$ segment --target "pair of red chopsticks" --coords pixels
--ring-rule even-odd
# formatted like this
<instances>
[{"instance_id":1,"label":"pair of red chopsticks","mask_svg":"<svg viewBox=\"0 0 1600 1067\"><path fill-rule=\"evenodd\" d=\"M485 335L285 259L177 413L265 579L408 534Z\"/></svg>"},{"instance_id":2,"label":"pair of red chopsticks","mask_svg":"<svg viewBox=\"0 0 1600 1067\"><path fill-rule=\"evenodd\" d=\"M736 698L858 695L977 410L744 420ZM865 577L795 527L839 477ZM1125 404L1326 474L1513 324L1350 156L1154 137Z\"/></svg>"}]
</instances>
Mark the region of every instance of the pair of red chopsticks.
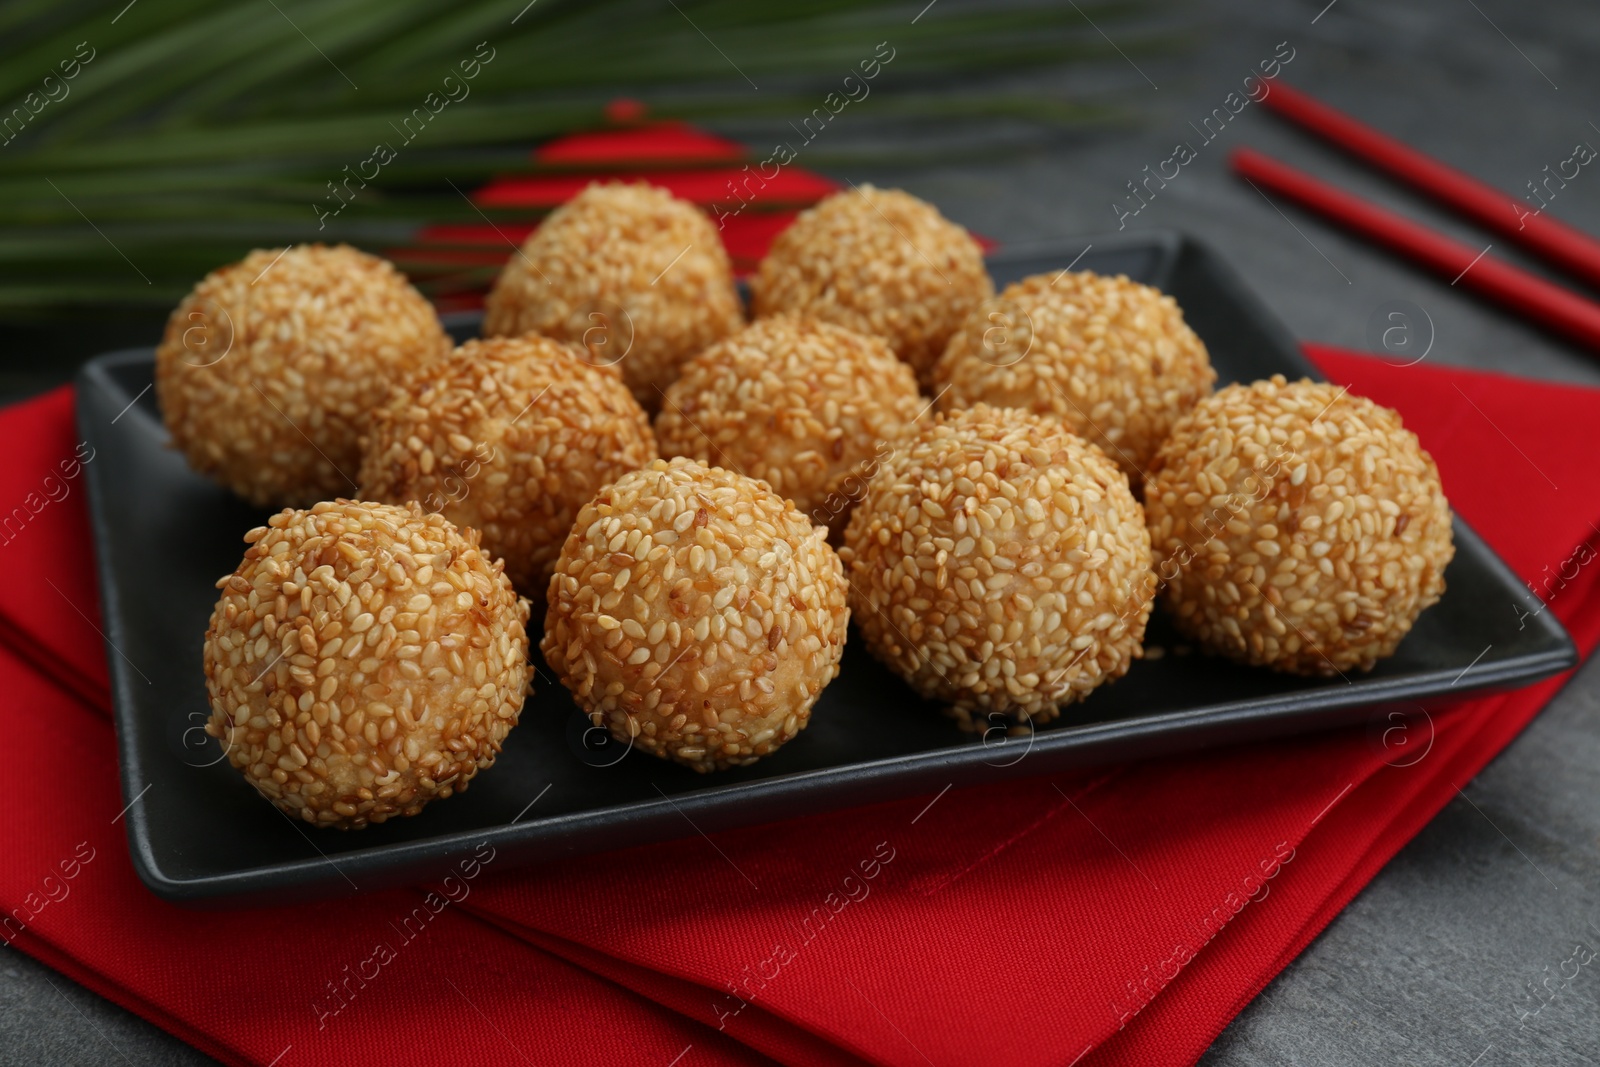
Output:
<instances>
[{"instance_id":1,"label":"pair of red chopsticks","mask_svg":"<svg viewBox=\"0 0 1600 1067\"><path fill-rule=\"evenodd\" d=\"M1234 170L1265 192L1275 192L1421 264L1441 276L1533 318L1536 322L1600 352L1600 305L1487 254L1489 250L1463 244L1250 149L1238 149L1230 157ZM1280 115L1447 206L1499 236L1523 246L1590 285L1600 287L1600 241L1540 213L1536 203L1509 196L1276 81L1262 102Z\"/></svg>"}]
</instances>

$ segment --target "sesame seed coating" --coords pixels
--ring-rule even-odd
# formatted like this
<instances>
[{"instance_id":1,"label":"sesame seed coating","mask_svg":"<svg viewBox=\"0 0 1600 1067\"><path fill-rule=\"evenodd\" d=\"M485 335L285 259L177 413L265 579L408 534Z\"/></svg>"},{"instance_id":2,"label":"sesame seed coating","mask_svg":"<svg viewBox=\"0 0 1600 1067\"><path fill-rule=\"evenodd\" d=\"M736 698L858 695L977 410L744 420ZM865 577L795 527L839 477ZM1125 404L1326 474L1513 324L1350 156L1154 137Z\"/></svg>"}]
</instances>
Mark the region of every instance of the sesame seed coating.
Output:
<instances>
[{"instance_id":1,"label":"sesame seed coating","mask_svg":"<svg viewBox=\"0 0 1600 1067\"><path fill-rule=\"evenodd\" d=\"M562 552L552 583L542 651L594 726L604 726L620 741L703 772L748 763L769 754L804 728L820 692L837 675L849 618L843 569L824 533L762 481L678 457L622 476L582 509Z\"/></svg>"},{"instance_id":2,"label":"sesame seed coating","mask_svg":"<svg viewBox=\"0 0 1600 1067\"><path fill-rule=\"evenodd\" d=\"M1423 610L1437 601L1445 588L1443 573L1454 553L1450 510L1434 463L1396 412L1329 384L1280 377L1228 387L1195 405L1153 460L1144 496L1166 604L1179 629L1210 650L1244 662L1299 674L1327 675L1371 667L1394 650Z\"/></svg>"},{"instance_id":3,"label":"sesame seed coating","mask_svg":"<svg viewBox=\"0 0 1600 1067\"><path fill-rule=\"evenodd\" d=\"M222 592L205 638L203 659L212 712L206 732L223 741L229 760L263 796L290 815L316 825L355 829L398 815L415 815L429 800L463 790L480 769L491 767L509 730L516 724L530 680L525 628L530 606L516 595L499 565L479 550L475 533L419 509L336 499L302 511L287 509L244 536L249 546L236 572L216 582Z\"/></svg>"},{"instance_id":4,"label":"sesame seed coating","mask_svg":"<svg viewBox=\"0 0 1600 1067\"><path fill-rule=\"evenodd\" d=\"M964 228L945 219L934 206L898 189L880 190L869 184L831 195L803 213L776 238L751 282L753 312L758 317L787 312L806 315L885 339L898 356L910 364L924 384L952 333L981 302L993 296L993 285L985 269L981 248Z\"/></svg>"},{"instance_id":5,"label":"sesame seed coating","mask_svg":"<svg viewBox=\"0 0 1600 1067\"><path fill-rule=\"evenodd\" d=\"M978 308L952 337L934 372L942 410L955 410L978 402L1023 408L1060 419L1069 429L1100 446L1138 484L1151 457L1169 434L1174 421L1210 392L1216 376L1204 345L1186 323L1174 298L1120 275L1109 278L1085 271L1035 275L1007 287L997 299Z\"/></svg>"},{"instance_id":6,"label":"sesame seed coating","mask_svg":"<svg viewBox=\"0 0 1600 1067\"><path fill-rule=\"evenodd\" d=\"M458 525L477 529L485 552L502 560L515 588L538 603L546 591L556 559L579 510L604 485L656 458L656 444L646 415L614 371L589 365L578 350L534 334L468 342L444 357L418 369L394 389L389 403L374 414L359 477L364 498L397 504L415 500Z\"/></svg>"},{"instance_id":7,"label":"sesame seed coating","mask_svg":"<svg viewBox=\"0 0 1600 1067\"><path fill-rule=\"evenodd\" d=\"M642 406L652 411L660 404L660 393L676 378L681 362L745 324L729 258L715 226L698 207L648 183L594 183L550 214L504 267L487 298L484 332L487 336L516 335L531 331L584 347L596 363L620 363L625 380Z\"/></svg>"},{"instance_id":8,"label":"sesame seed coating","mask_svg":"<svg viewBox=\"0 0 1600 1067\"><path fill-rule=\"evenodd\" d=\"M925 697L950 703L956 719L970 729L976 719L996 712L1036 726L1058 717L1061 707L1086 697L1096 686L1123 676L1138 655L1154 595L1151 549L1143 513L1122 472L1100 451L1054 421L1022 410L979 405L920 423L874 478L847 526L843 550L856 623L871 652Z\"/></svg>"},{"instance_id":9,"label":"sesame seed coating","mask_svg":"<svg viewBox=\"0 0 1600 1067\"><path fill-rule=\"evenodd\" d=\"M910 366L897 359L882 340L813 319L779 316L761 320L692 359L668 391L655 428L664 454L689 457L763 480L817 524L829 526L835 544L865 483L894 440L926 408Z\"/></svg>"},{"instance_id":10,"label":"sesame seed coating","mask_svg":"<svg viewBox=\"0 0 1600 1067\"><path fill-rule=\"evenodd\" d=\"M285 251L259 250L206 276L172 313L156 353L155 388L167 429L193 469L214 478L257 506L305 505L351 491L360 456L359 440L370 410L383 401L390 382L451 347L432 307L390 263L347 246L298 245Z\"/></svg>"}]
</instances>

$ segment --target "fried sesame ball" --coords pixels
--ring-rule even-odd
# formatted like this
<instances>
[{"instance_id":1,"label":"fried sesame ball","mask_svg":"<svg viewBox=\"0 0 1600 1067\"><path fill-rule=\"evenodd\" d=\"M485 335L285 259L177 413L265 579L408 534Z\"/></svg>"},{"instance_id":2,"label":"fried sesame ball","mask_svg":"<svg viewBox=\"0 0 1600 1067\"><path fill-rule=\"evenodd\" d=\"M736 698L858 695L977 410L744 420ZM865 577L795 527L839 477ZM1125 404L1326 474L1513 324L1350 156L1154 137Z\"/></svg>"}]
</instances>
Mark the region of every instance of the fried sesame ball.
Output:
<instances>
[{"instance_id":1,"label":"fried sesame ball","mask_svg":"<svg viewBox=\"0 0 1600 1067\"><path fill-rule=\"evenodd\" d=\"M1098 449L1051 420L1022 410L979 405L920 423L873 478L846 529L843 550L855 619L870 651L924 697L944 702L964 728L985 728L992 714L1023 724L1042 725L1104 683L1122 676L1138 656L1156 585L1144 515L1123 472Z\"/></svg>"},{"instance_id":2,"label":"fried sesame ball","mask_svg":"<svg viewBox=\"0 0 1600 1067\"><path fill-rule=\"evenodd\" d=\"M1454 553L1450 512L1434 462L1394 411L1329 384L1273 379L1228 387L1199 403L1178 424L1151 464L1144 498L1166 606L1179 629L1205 648L1239 661L1298 674L1325 676L1369 668L1393 652L1422 611L1437 601L1445 588L1443 573Z\"/></svg>"},{"instance_id":3,"label":"fried sesame ball","mask_svg":"<svg viewBox=\"0 0 1600 1067\"><path fill-rule=\"evenodd\" d=\"M807 315L885 339L898 356L910 364L925 384L950 335L976 307L994 294L979 245L964 228L947 220L930 204L900 190L864 185L829 196L803 213L776 238L751 282L753 313L759 317L788 312Z\"/></svg>"},{"instance_id":4,"label":"fried sesame ball","mask_svg":"<svg viewBox=\"0 0 1600 1067\"><path fill-rule=\"evenodd\" d=\"M155 387L167 428L192 468L217 480L257 506L302 505L352 492L361 454L359 442L369 411L383 401L391 381L449 349L450 343L431 305L390 263L347 246L300 245L284 250L259 250L206 276L172 313L156 354Z\"/></svg>"},{"instance_id":5,"label":"fried sesame ball","mask_svg":"<svg viewBox=\"0 0 1600 1067\"><path fill-rule=\"evenodd\" d=\"M683 361L744 325L742 305L733 279L731 264L717 229L699 208L654 185L616 182L592 185L552 213L507 262L487 298L484 331L487 336L516 335L532 331L586 348L593 363L620 363L624 379L646 410L656 410L662 392L676 377Z\"/></svg>"},{"instance_id":6,"label":"fried sesame ball","mask_svg":"<svg viewBox=\"0 0 1600 1067\"><path fill-rule=\"evenodd\" d=\"M211 713L206 732L222 741L230 761L262 795L291 816L321 826L355 829L398 815L415 815L427 802L464 790L479 770L491 766L519 715L530 679L525 626L530 610L501 571L478 547L476 534L419 509L340 499L280 513L244 536L249 547L236 571L216 582L221 592L204 641L203 660Z\"/></svg>"},{"instance_id":7,"label":"fried sesame ball","mask_svg":"<svg viewBox=\"0 0 1600 1067\"><path fill-rule=\"evenodd\" d=\"M364 498L398 504L414 500L456 524L477 529L485 552L504 561L506 573L520 592L541 603L556 559L579 510L602 486L656 458L656 445L647 416L615 372L587 364L578 350L532 333L521 337L472 340L409 376L394 391L388 404L374 414L359 477Z\"/></svg>"},{"instance_id":8,"label":"fried sesame ball","mask_svg":"<svg viewBox=\"0 0 1600 1067\"><path fill-rule=\"evenodd\" d=\"M761 320L692 359L668 392L655 426L663 454L685 456L764 480L816 524L828 526L835 542L870 474L888 453L891 442L926 409L913 373L880 339L808 318L780 316Z\"/></svg>"},{"instance_id":9,"label":"fried sesame ball","mask_svg":"<svg viewBox=\"0 0 1600 1067\"><path fill-rule=\"evenodd\" d=\"M583 508L566 543L553 580L542 648L549 663L595 726L604 726L620 741L703 772L750 763L772 752L803 729L823 688L837 675L849 618L842 566L819 528L763 482L682 457L624 475Z\"/></svg>"},{"instance_id":10,"label":"fried sesame ball","mask_svg":"<svg viewBox=\"0 0 1600 1067\"><path fill-rule=\"evenodd\" d=\"M952 411L978 402L1022 408L1059 419L1072 431L1100 446L1138 485L1153 454L1170 433L1173 422L1211 392L1215 377L1205 345L1186 323L1174 298L1120 275L1108 278L1088 271L1034 275L1006 288L997 299L978 308L952 337L933 373L943 409Z\"/></svg>"}]
</instances>

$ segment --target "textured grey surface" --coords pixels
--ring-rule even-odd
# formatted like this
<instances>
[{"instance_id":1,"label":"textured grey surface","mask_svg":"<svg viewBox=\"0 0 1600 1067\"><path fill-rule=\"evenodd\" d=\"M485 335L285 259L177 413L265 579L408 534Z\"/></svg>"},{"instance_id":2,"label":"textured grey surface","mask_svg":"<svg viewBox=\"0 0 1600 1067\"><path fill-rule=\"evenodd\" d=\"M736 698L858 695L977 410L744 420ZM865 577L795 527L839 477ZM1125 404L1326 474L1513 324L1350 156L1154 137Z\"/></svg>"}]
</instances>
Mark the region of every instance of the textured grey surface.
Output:
<instances>
[{"instance_id":1,"label":"textured grey surface","mask_svg":"<svg viewBox=\"0 0 1600 1067\"><path fill-rule=\"evenodd\" d=\"M1295 50L1287 80L1504 189L1516 191L1584 139L1600 145L1596 49L1600 44L1600 5L1570 0L1518 5L1506 0L1313 0L1285 3L1212 0L1164 17L1192 40L1181 53L1082 72L1017 76L1017 88L1049 97L1089 85L1141 117L1137 127L1068 136L1026 156L981 150L1007 133L942 123L908 126L878 122L866 101L828 131L830 153L874 141L968 151L959 164L847 171L852 180L902 185L982 233L1014 244L1115 230L1112 206L1141 168L1167 157L1176 143L1283 40ZM1372 1064L1454 1065L1585 1064L1600 1061L1600 956L1567 981L1575 942L1600 945L1600 667L1591 663L1505 753L1391 862L1345 912L1223 1033L1202 1061L1207 1067ZM1529 376L1600 384L1600 361L1283 204L1282 213L1226 172L1226 151L1247 143L1467 241L1486 245L1490 239L1251 106L1128 225L1189 230L1214 243L1301 338L1367 348L1368 322L1383 302L1404 299L1424 307L1437 330L1429 361L1502 369ZM13 953L0 966L0 1063L206 1063L208 1058L57 974ZM1600 234L1600 168L1589 167L1559 193L1550 214ZM729 129L759 146L782 135L775 125ZM1595 427L1570 427L1573 446L1600 452ZM1542 273L1540 267L1496 241L1493 252ZM1533 1000L1528 988L1546 980L1560 992Z\"/></svg>"},{"instance_id":2,"label":"textured grey surface","mask_svg":"<svg viewBox=\"0 0 1600 1067\"><path fill-rule=\"evenodd\" d=\"M5 951L0 969L0 1065L102 1065L128 1062L153 1067L187 1067L216 1061L14 949Z\"/></svg>"}]
</instances>

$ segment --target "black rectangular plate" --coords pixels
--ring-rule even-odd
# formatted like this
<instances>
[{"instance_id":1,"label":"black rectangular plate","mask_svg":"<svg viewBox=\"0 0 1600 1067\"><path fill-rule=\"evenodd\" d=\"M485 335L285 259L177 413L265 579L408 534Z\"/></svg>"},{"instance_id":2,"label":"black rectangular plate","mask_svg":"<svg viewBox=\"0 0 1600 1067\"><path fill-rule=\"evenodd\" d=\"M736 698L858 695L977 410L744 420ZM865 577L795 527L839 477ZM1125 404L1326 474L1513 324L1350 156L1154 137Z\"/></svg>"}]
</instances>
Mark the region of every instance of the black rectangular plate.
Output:
<instances>
[{"instance_id":1,"label":"black rectangular plate","mask_svg":"<svg viewBox=\"0 0 1600 1067\"><path fill-rule=\"evenodd\" d=\"M756 766L705 776L598 739L541 661L535 690L497 763L460 795L411 817L348 833L304 828L262 800L200 729L208 714L200 646L216 596L214 581L238 566L244 533L266 517L190 470L166 441L152 391L152 350L112 352L89 363L78 378L80 431L98 453L88 472L123 781L131 853L142 879L162 898L210 905L279 902L415 883L442 875L480 842L489 841L510 866L664 840L995 779L1365 722L1471 691L1525 684L1574 666L1575 647L1549 611L1528 617L1525 629L1508 605L1525 603L1526 588L1464 523L1455 522L1456 552L1443 601L1425 613L1393 658L1350 680L1297 679L1191 654L1135 663L1130 673L1030 737L969 736L880 667L852 637L839 678L823 693L808 730ZM1069 245L1005 251L989 261L997 287L1031 274L1076 265L1103 273L1123 273L1173 294L1208 347L1222 383L1272 375L1319 377L1285 329L1208 248L1175 233L1097 238ZM1176 640L1157 611L1146 643L1172 649Z\"/></svg>"}]
</instances>

